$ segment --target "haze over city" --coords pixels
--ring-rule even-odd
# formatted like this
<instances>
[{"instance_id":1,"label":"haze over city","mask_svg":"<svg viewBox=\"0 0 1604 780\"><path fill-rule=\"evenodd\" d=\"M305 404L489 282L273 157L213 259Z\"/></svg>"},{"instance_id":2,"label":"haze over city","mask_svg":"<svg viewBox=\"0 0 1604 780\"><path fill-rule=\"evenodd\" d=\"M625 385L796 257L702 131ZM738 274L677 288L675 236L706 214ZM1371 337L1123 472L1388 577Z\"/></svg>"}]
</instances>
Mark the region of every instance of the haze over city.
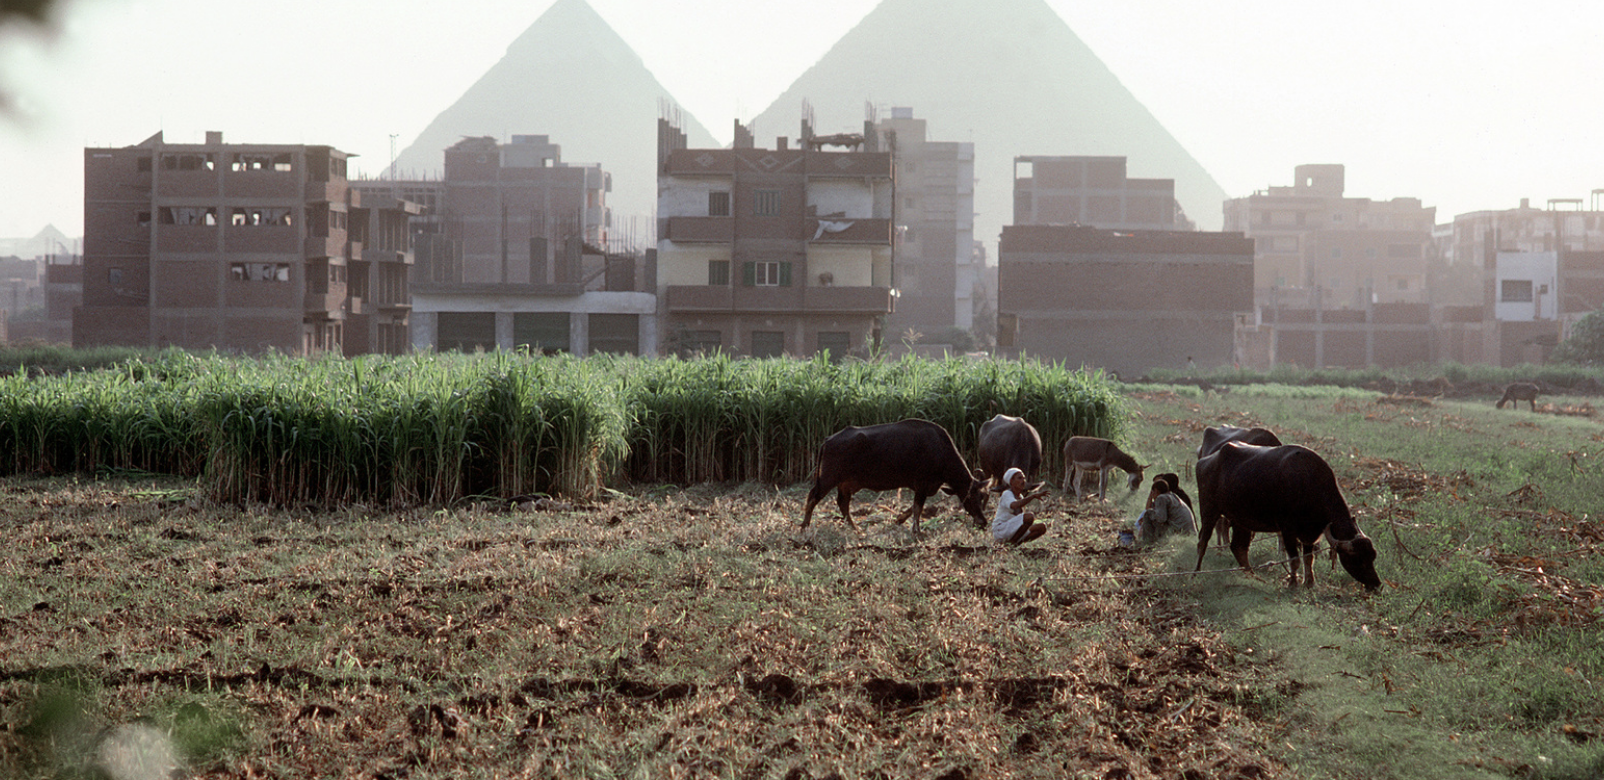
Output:
<instances>
[{"instance_id":1,"label":"haze over city","mask_svg":"<svg viewBox=\"0 0 1604 780\"><path fill-rule=\"evenodd\" d=\"M1050 0L1054 11L1232 198L1288 181L1294 164L1345 163L1348 195L1373 198L1418 197L1444 221L1461 212L1514 207L1520 199L1585 198L1604 183L1604 148L1588 140L1599 113L1590 100L1591 50L1604 23L1604 7L1582 2L1541 2L1515 9L1488 3L1350 4L1339 14L1260 0L1177 6L1152 0L1100 5ZM16 104L0 124L0 167L10 185L0 197L0 235L27 236L52 223L70 236L82 233L82 148L133 145L160 129L170 142L198 141L208 129L250 142L327 144L357 154L352 175L375 177L430 121L491 67L550 3L498 1L448 6L417 2L283 3L268 16L255 7L176 0L76 0L61 4L53 35L23 23L0 28L0 77ZM875 0L827 0L805 4L722 0L669 4L622 0L593 0L590 5L636 53L683 109L727 144L732 120L754 118L876 6ZM863 116L820 115L822 133L856 129ZM967 141L966 130L930 116L932 137ZM1000 185L1010 171L994 167L975 174ZM759 138L796 133L795 128L758 128ZM544 133L542 128L508 127L506 133Z\"/></svg>"}]
</instances>

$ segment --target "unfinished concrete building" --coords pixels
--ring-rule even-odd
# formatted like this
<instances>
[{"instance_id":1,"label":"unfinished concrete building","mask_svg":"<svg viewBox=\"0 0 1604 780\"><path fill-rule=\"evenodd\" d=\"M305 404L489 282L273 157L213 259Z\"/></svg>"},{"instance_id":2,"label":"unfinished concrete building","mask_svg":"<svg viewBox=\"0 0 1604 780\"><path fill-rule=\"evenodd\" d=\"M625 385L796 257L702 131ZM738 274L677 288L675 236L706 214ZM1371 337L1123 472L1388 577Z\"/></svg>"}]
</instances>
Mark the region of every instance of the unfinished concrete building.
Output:
<instances>
[{"instance_id":1,"label":"unfinished concrete building","mask_svg":"<svg viewBox=\"0 0 1604 780\"><path fill-rule=\"evenodd\" d=\"M358 185L366 192L390 192L432 205L425 217L415 221L418 260L413 282L413 346L418 349L459 350L527 349L542 352L656 354L655 298L642 281L650 274L646 259L628 251L609 251L610 212L606 203L612 180L600 165L564 163L560 146L545 135L514 135L507 144L488 137L467 137L444 151L444 179L437 181L372 181Z\"/></svg>"},{"instance_id":2,"label":"unfinished concrete building","mask_svg":"<svg viewBox=\"0 0 1604 780\"><path fill-rule=\"evenodd\" d=\"M1385 202L1345 196L1345 168L1341 164L1296 166L1293 186L1278 186L1224 202L1224 230L1244 233L1256 243L1255 294L1260 306L1335 309L1361 309L1373 303L1429 303L1427 283L1435 208L1423 206L1418 198L1399 197Z\"/></svg>"},{"instance_id":3,"label":"unfinished concrete building","mask_svg":"<svg viewBox=\"0 0 1604 780\"><path fill-rule=\"evenodd\" d=\"M1237 233L1107 230L1083 226L1006 226L1000 238L998 272L998 345L1001 355L1031 357L1108 370L1130 378L1156 368L1183 370L1191 366L1206 369L1235 363L1235 329L1238 318L1252 313L1253 242Z\"/></svg>"},{"instance_id":4,"label":"unfinished concrete building","mask_svg":"<svg viewBox=\"0 0 1604 780\"><path fill-rule=\"evenodd\" d=\"M1020 156L1014 158L1013 225L1080 225L1113 230L1194 230L1195 226L1185 215L1175 197L1174 179L1133 179L1127 177L1127 158L1116 156Z\"/></svg>"},{"instance_id":5,"label":"unfinished concrete building","mask_svg":"<svg viewBox=\"0 0 1604 780\"><path fill-rule=\"evenodd\" d=\"M942 346L954 331L973 332L977 305L976 294L983 255L974 241L974 144L928 140L926 120L915 118L912 108L895 107L890 116L874 123L873 131L878 137L877 147L892 152L895 169L895 194L893 205L897 233L896 262L893 271L897 294L896 311L886 318L886 331L894 343L910 331L920 334L919 344Z\"/></svg>"},{"instance_id":6,"label":"unfinished concrete building","mask_svg":"<svg viewBox=\"0 0 1604 780\"><path fill-rule=\"evenodd\" d=\"M825 350L834 358L864 350L879 339L882 319L892 312L892 154L868 147L875 133L815 136L807 119L796 147L782 136L771 150L757 147L749 131L737 121L733 149L689 149L683 132L666 120L659 120L658 288L666 348L682 354L719 351L746 356L812 355Z\"/></svg>"},{"instance_id":7,"label":"unfinished concrete building","mask_svg":"<svg viewBox=\"0 0 1604 780\"><path fill-rule=\"evenodd\" d=\"M82 305L74 312L74 346L127 345L298 354L406 351L411 252L402 226L413 209L393 201L374 210L364 206L346 178L346 153L325 145L225 144L221 133L208 131L202 144L168 144L160 132L134 147L85 149L85 233ZM380 250L364 251L375 237Z\"/></svg>"}]
</instances>

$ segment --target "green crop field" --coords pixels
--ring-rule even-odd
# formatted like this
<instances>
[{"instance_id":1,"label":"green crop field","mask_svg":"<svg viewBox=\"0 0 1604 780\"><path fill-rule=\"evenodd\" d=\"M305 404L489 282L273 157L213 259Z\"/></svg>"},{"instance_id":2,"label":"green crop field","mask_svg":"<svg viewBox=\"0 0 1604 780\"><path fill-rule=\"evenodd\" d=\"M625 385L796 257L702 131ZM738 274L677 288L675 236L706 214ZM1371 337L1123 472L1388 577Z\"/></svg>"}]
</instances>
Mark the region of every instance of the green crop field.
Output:
<instances>
[{"instance_id":1,"label":"green crop field","mask_svg":"<svg viewBox=\"0 0 1604 780\"><path fill-rule=\"evenodd\" d=\"M1600 475L1604 428L1584 397L1544 397L1544 412L1493 410L1491 397L1406 397L1293 383L1238 386L1225 395L1177 385L1123 386L1052 366L954 362L869 364L769 361L532 360L510 356L251 362L163 353L65 375L2 380L0 422L8 475L0 485L0 777L191 777L233 778L681 777L1584 778L1604 775L1604 653L1596 639L1604 611ZM1072 433L1111 434L1153 470L1176 470L1195 495L1189 464L1204 426L1262 424L1331 461L1362 528L1376 540L1384 588L1371 595L1321 559L1314 588L1289 591L1273 569L1249 578L1213 549L1196 577L1190 538L1135 553L1114 543L1144 496L1119 489L1105 503L1055 494L1040 508L1050 534L1025 548L994 548L949 497L937 500L920 539L892 521L909 494L859 494L860 535L823 504L808 532L797 530L816 443L841 425L922 416L943 422L971 462L977 426L996 412L1021 414L1041 427L1050 453ZM1258 541L1255 563L1282 557L1273 541Z\"/></svg>"}]
</instances>

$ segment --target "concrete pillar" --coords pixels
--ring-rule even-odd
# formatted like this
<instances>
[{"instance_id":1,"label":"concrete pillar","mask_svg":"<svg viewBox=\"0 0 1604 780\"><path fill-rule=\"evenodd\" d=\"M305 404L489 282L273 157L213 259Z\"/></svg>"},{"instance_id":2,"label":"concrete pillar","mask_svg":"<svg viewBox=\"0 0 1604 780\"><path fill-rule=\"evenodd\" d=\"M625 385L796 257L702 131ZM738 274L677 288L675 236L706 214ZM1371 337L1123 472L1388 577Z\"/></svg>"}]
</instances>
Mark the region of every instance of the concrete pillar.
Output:
<instances>
[{"instance_id":1,"label":"concrete pillar","mask_svg":"<svg viewBox=\"0 0 1604 780\"><path fill-rule=\"evenodd\" d=\"M505 351L511 351L514 346L514 329L513 324L514 314L510 312L495 312L495 338L498 348Z\"/></svg>"},{"instance_id":2,"label":"concrete pillar","mask_svg":"<svg viewBox=\"0 0 1604 780\"><path fill-rule=\"evenodd\" d=\"M659 357L658 334L658 325L656 315L652 314L641 314L639 320L639 347L640 355L644 357Z\"/></svg>"},{"instance_id":3,"label":"concrete pillar","mask_svg":"<svg viewBox=\"0 0 1604 780\"><path fill-rule=\"evenodd\" d=\"M575 356L582 357L588 356L590 352L588 325L588 312L578 311L569 313L570 321L570 345L572 352Z\"/></svg>"}]
</instances>

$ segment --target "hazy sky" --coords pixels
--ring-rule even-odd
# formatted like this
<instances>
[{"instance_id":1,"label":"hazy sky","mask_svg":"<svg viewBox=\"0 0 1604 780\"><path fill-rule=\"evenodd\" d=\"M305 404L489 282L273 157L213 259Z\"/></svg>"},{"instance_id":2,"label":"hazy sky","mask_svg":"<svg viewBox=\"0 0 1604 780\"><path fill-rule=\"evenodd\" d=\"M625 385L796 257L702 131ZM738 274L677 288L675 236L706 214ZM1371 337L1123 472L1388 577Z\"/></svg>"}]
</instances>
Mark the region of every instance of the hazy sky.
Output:
<instances>
[{"instance_id":1,"label":"hazy sky","mask_svg":"<svg viewBox=\"0 0 1604 780\"><path fill-rule=\"evenodd\" d=\"M1521 199L1583 198L1604 185L1604 106L1596 74L1604 71L1604 1L1538 0L1522 3L1351 0L1340 4L1279 0L1047 2L1233 197L1290 181L1299 163L1346 163L1348 195L1381 199L1411 195L1438 209L1439 223L1466 211L1511 208ZM0 124L0 237L28 237L50 222L70 235L82 233L82 148L132 145L161 129L169 142L198 142L212 129L237 142L326 144L358 154L351 171L376 175L412 138L502 56L508 44L550 6L550 0L336 0L247 3L206 0L67 0L59 33L46 37L16 25L0 30L0 76L22 108ZM682 106L727 143L731 119L755 116L872 8L878 0L590 0ZM819 117L822 132L854 129L862 117ZM965 140L930 117L933 139ZM1008 170L976 174L1006 181Z\"/></svg>"}]
</instances>

